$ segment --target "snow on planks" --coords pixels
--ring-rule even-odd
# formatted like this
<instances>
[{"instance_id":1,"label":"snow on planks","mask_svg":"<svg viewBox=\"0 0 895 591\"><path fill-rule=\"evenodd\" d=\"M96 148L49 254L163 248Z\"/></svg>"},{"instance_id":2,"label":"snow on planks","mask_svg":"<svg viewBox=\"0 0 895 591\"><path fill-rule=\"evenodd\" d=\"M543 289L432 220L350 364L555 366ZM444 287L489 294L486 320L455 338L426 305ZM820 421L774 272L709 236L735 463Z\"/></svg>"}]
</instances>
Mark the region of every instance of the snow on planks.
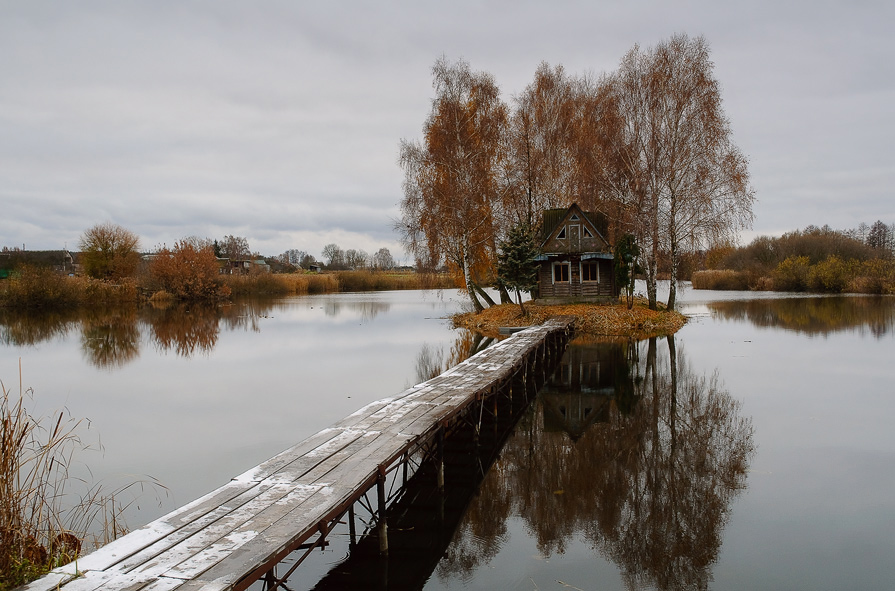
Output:
<instances>
[{"instance_id":1,"label":"snow on planks","mask_svg":"<svg viewBox=\"0 0 895 591\"><path fill-rule=\"evenodd\" d=\"M352 504L374 486L385 471L396 466L402 456L431 441L443 426L457 420L471 405L494 392L527 363L540 362L548 343L569 338L571 319L554 319L542 325L523 330L479 353L429 381L414 386L396 396L371 403L341 421L238 476L220 488L24 587L28 591L91 591L98 590L145 591L240 590L248 586L300 545L325 538L329 525L345 513Z\"/></svg>"}]
</instances>

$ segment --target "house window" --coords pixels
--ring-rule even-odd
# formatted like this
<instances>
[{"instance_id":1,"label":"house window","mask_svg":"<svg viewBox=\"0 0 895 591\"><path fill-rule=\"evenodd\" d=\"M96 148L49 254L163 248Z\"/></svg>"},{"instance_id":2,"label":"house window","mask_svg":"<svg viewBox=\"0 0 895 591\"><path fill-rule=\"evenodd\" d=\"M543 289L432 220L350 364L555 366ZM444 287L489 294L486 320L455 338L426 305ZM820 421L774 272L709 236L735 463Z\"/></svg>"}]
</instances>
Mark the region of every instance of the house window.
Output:
<instances>
[{"instance_id":1,"label":"house window","mask_svg":"<svg viewBox=\"0 0 895 591\"><path fill-rule=\"evenodd\" d=\"M580 218L576 215L578 214L573 214L570 218L571 221L579 221Z\"/></svg>"},{"instance_id":2,"label":"house window","mask_svg":"<svg viewBox=\"0 0 895 591\"><path fill-rule=\"evenodd\" d=\"M585 262L581 264L582 274L582 281L590 281L599 282L599 272L598 263L593 263Z\"/></svg>"},{"instance_id":3,"label":"house window","mask_svg":"<svg viewBox=\"0 0 895 591\"><path fill-rule=\"evenodd\" d=\"M570 263L554 263L553 272L554 283L565 282L570 282Z\"/></svg>"},{"instance_id":4,"label":"house window","mask_svg":"<svg viewBox=\"0 0 895 591\"><path fill-rule=\"evenodd\" d=\"M593 236L586 226L584 226L583 229L583 236L586 238L592 238Z\"/></svg>"},{"instance_id":5,"label":"house window","mask_svg":"<svg viewBox=\"0 0 895 591\"><path fill-rule=\"evenodd\" d=\"M564 226L560 231L557 236L557 239L565 239L566 237L566 227Z\"/></svg>"}]
</instances>

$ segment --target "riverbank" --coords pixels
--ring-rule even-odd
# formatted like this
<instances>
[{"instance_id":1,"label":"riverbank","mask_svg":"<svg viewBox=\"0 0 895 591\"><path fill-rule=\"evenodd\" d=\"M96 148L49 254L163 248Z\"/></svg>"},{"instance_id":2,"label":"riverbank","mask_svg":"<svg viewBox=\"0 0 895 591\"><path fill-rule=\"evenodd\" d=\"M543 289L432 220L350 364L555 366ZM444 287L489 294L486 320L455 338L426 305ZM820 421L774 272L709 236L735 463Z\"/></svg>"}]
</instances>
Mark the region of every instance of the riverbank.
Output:
<instances>
[{"instance_id":1,"label":"riverbank","mask_svg":"<svg viewBox=\"0 0 895 591\"><path fill-rule=\"evenodd\" d=\"M225 275L202 279L209 287L198 292L175 285L168 291L164 289L146 273L112 282L78 276L65 276L49 268L27 267L0 281L0 308L19 309L55 309L94 308L98 306L144 304L148 301L204 301L214 303L225 302L237 297L256 296L285 296L330 293L456 288L454 278L447 274L365 270L316 273ZM185 275L178 281L188 286L195 283L196 277ZM203 297L186 297L190 293L198 294Z\"/></svg>"},{"instance_id":2,"label":"riverbank","mask_svg":"<svg viewBox=\"0 0 895 591\"><path fill-rule=\"evenodd\" d=\"M672 334L682 328L687 318L679 312L664 310L649 310L645 300L638 300L630 311L624 304L589 304L543 305L529 303L525 305L527 315L523 317L517 304L505 304L491 307L477 314L471 312L452 315L453 326L470 329L490 337L498 337L500 327L514 327L540 324L552 317L563 316L575 316L575 334L590 336L618 336L642 338Z\"/></svg>"}]
</instances>

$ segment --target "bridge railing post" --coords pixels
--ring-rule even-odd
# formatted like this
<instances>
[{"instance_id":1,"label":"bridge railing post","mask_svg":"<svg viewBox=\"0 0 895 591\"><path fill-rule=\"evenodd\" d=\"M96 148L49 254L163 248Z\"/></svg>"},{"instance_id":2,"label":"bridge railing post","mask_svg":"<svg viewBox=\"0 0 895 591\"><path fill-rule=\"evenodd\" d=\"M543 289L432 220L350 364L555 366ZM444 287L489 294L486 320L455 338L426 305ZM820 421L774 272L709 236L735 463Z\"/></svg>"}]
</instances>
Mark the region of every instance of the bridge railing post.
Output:
<instances>
[{"instance_id":1,"label":"bridge railing post","mask_svg":"<svg viewBox=\"0 0 895 591\"><path fill-rule=\"evenodd\" d=\"M386 478L384 473L384 469L380 466L379 474L377 481L378 505L378 524L379 550L381 555L388 555L388 550L387 522L386 513L386 497L385 482Z\"/></svg>"}]
</instances>

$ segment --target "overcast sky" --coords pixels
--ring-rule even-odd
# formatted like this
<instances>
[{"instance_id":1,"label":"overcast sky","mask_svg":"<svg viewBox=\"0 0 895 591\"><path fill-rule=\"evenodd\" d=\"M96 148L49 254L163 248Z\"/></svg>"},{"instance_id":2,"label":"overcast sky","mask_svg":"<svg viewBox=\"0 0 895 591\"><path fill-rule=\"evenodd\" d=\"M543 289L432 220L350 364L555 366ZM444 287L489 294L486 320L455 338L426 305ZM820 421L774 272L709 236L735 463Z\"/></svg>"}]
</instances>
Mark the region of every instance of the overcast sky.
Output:
<instances>
[{"instance_id":1,"label":"overcast sky","mask_svg":"<svg viewBox=\"0 0 895 591\"><path fill-rule=\"evenodd\" d=\"M744 239L827 223L838 230L876 221L895 222L895 139L895 2L762 1L488 2L289 2L167 1L53 2L0 0L0 245L40 249L75 248L83 230L109 220L138 233L144 250L191 235L216 238L229 234L246 237L252 249L271 256L296 247L317 256L326 242L373 252L384 245L399 259L404 255L390 226L399 213L402 173L396 162L400 138L418 139L432 99L431 68L437 57L460 58L495 76L507 103L531 82L538 63L562 64L570 74L611 72L634 43L647 48L679 32L707 38L736 144L748 157L757 199L753 229Z\"/></svg>"}]
</instances>

